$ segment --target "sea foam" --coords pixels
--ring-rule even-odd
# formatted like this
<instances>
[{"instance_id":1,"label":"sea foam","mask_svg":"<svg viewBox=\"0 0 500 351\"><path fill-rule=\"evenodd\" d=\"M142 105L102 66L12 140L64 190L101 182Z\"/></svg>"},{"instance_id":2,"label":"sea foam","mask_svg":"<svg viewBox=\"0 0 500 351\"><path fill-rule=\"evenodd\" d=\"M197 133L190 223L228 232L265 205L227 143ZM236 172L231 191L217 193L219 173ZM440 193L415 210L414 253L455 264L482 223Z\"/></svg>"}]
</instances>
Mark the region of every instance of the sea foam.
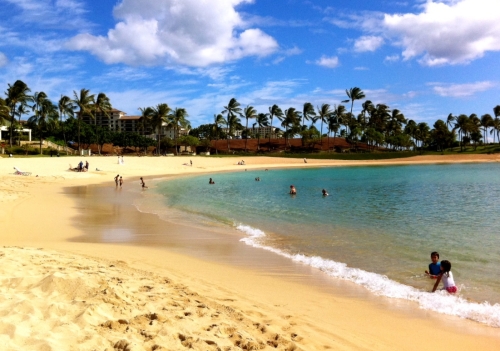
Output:
<instances>
[{"instance_id":1,"label":"sea foam","mask_svg":"<svg viewBox=\"0 0 500 351\"><path fill-rule=\"evenodd\" d=\"M500 304L491 304L487 302L479 303L468 301L457 295L452 295L443 290L435 293L426 292L390 279L386 276L356 268L348 267L346 264L317 256L309 256L301 254L291 254L273 247L263 244L262 241L266 236L262 230L247 225L239 224L235 228L247 235L241 241L251 246L269 251L295 261L318 269L332 277L350 281L364 287L376 295L413 301L418 303L420 308L476 321L494 327L500 327Z\"/></svg>"}]
</instances>

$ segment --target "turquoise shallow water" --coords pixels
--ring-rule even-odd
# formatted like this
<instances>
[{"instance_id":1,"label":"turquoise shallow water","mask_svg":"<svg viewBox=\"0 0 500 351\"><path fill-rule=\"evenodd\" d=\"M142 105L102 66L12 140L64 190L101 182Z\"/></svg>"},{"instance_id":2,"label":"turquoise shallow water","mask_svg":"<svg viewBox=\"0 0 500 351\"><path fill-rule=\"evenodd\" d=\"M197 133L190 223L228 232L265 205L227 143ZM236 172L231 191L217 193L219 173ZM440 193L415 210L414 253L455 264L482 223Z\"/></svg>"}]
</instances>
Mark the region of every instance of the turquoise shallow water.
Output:
<instances>
[{"instance_id":1,"label":"turquoise shallow water","mask_svg":"<svg viewBox=\"0 0 500 351\"><path fill-rule=\"evenodd\" d=\"M500 164L466 164L462 165L437 165L329 168L239 172L214 175L215 185L208 185L208 176L183 178L160 182L155 191L164 195L165 208L174 208L192 219L217 222L234 227L246 235L246 243L321 269L333 279L348 279L382 296L415 300L424 308L469 318L495 326L500 326L500 217ZM459 296L450 296L443 292L436 294L428 294L433 282L422 274L430 261L429 254L434 250L439 251L442 258L451 261L455 280L460 290ZM297 189L297 195L291 196L287 191L292 183ZM331 195L324 198L321 194L322 187Z\"/></svg>"}]
</instances>

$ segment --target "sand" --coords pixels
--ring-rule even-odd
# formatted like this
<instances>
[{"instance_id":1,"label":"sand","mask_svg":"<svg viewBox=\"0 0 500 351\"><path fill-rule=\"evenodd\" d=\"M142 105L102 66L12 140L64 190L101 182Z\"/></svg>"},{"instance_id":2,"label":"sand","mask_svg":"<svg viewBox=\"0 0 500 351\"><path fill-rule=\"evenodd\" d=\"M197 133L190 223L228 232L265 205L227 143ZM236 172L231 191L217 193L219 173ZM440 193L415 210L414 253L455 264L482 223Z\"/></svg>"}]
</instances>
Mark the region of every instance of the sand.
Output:
<instances>
[{"instance_id":1,"label":"sand","mask_svg":"<svg viewBox=\"0 0 500 351\"><path fill-rule=\"evenodd\" d=\"M260 270L222 263L166 247L74 241L90 231L95 223L79 223L82 211L92 211L69 190L78 187L107 183L114 188L113 179L118 173L124 177L124 187L140 188L139 176L146 177L146 183L153 177L207 172L207 178L218 172L258 168L462 162L500 162L500 156L492 155L425 156L389 161L339 161L288 159L257 157L245 158L246 166L236 165L241 158L167 157L125 157L125 165L119 165L115 157L89 157L90 172L82 173L68 171L69 165L75 166L84 157L58 158L0 158L1 243L0 252L0 316L0 349L6 350L241 350L277 349L282 350L427 350L441 349L468 350L500 350L500 331L474 322L420 310L413 303L374 297L362 288L346 283L328 283L320 272L281 262L289 270ZM14 166L32 174L27 176L14 175ZM265 264L275 264L270 257L258 256ZM173 231L183 229L172 223ZM251 258L251 250L243 254Z\"/></svg>"}]
</instances>

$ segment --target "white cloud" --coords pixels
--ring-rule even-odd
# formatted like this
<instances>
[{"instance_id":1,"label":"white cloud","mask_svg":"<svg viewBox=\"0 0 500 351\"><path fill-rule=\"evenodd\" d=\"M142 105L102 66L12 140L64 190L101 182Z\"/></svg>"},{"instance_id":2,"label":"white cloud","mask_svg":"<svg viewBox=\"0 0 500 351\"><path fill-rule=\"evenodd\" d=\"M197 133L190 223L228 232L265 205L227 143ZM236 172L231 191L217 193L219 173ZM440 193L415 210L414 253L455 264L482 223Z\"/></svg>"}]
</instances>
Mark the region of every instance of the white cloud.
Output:
<instances>
[{"instance_id":1,"label":"white cloud","mask_svg":"<svg viewBox=\"0 0 500 351\"><path fill-rule=\"evenodd\" d=\"M319 60L315 61L315 64L325 67L330 68L335 68L340 64L339 60L337 56L330 57L324 56L322 56Z\"/></svg>"},{"instance_id":2,"label":"white cloud","mask_svg":"<svg viewBox=\"0 0 500 351\"><path fill-rule=\"evenodd\" d=\"M446 1L428 0L422 7L422 12L415 14L411 13L403 14L385 15L380 27L386 36L395 38L396 44L403 47L402 57L406 60L417 58L424 65L432 66L450 64L463 64L479 58L489 51L500 51L500 2L491 0L458 0ZM378 30L375 26L371 30Z\"/></svg>"},{"instance_id":3,"label":"white cloud","mask_svg":"<svg viewBox=\"0 0 500 351\"><path fill-rule=\"evenodd\" d=\"M122 0L114 9L115 16L120 20L113 29L108 30L107 36L94 36L87 33L78 35L70 40L67 45L69 49L89 51L107 63L123 63L133 65L161 65L178 64L196 67L204 67L236 60L249 56L266 56L279 49L276 40L257 28L245 28L246 24L235 8L240 4L253 2L249 0L221 0L217 1L201 0Z\"/></svg>"},{"instance_id":4,"label":"white cloud","mask_svg":"<svg viewBox=\"0 0 500 351\"><path fill-rule=\"evenodd\" d=\"M7 65L8 61L8 59L5 54L4 55L1 51L0 53L0 67L2 67L6 65Z\"/></svg>"},{"instance_id":5,"label":"white cloud","mask_svg":"<svg viewBox=\"0 0 500 351\"><path fill-rule=\"evenodd\" d=\"M384 60L384 62L389 63L391 63L396 62L400 60L400 56L396 54L397 55L386 56Z\"/></svg>"},{"instance_id":6,"label":"white cloud","mask_svg":"<svg viewBox=\"0 0 500 351\"><path fill-rule=\"evenodd\" d=\"M15 5L21 11L20 15L15 15L8 18L14 23L31 23L38 26L65 29L79 29L88 28L92 26L89 22L84 19L84 15L88 12L83 1L75 0L3 0Z\"/></svg>"},{"instance_id":7,"label":"white cloud","mask_svg":"<svg viewBox=\"0 0 500 351\"><path fill-rule=\"evenodd\" d=\"M381 46L383 45L384 41L385 40L381 37L377 36L362 36L355 41L354 46L354 51L359 52L372 52L376 50Z\"/></svg>"},{"instance_id":8,"label":"white cloud","mask_svg":"<svg viewBox=\"0 0 500 351\"><path fill-rule=\"evenodd\" d=\"M455 84L433 83L428 84L434 87L433 88L434 92L443 97L452 97L459 98L472 96L479 92L486 91L496 86L496 84L490 81L482 81L484 82L479 82L463 84Z\"/></svg>"}]
</instances>

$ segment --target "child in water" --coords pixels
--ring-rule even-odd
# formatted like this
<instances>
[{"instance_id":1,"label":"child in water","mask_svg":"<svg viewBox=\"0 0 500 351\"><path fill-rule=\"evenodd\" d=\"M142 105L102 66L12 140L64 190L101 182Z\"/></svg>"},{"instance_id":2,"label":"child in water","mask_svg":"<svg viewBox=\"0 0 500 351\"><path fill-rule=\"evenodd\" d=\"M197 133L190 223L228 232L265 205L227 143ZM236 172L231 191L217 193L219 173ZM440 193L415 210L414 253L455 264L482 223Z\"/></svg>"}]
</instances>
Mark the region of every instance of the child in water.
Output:
<instances>
[{"instance_id":1,"label":"child in water","mask_svg":"<svg viewBox=\"0 0 500 351\"><path fill-rule=\"evenodd\" d=\"M441 280L442 282L443 280L444 289L449 293L455 293L457 292L457 288L454 281L452 272L451 271L451 263L446 260L442 260L441 263L440 267L441 273L438 275L436 283L434 285L432 292L435 292Z\"/></svg>"},{"instance_id":2,"label":"child in water","mask_svg":"<svg viewBox=\"0 0 500 351\"><path fill-rule=\"evenodd\" d=\"M292 186L291 184L290 189L290 194L292 195L296 195L296 189L293 184Z\"/></svg>"},{"instance_id":3,"label":"child in water","mask_svg":"<svg viewBox=\"0 0 500 351\"><path fill-rule=\"evenodd\" d=\"M431 255L431 259L432 263L429 264L429 268L428 272L426 269L425 273L431 277L429 278L436 279L441 272L439 258L439 253L437 252L432 252Z\"/></svg>"}]
</instances>

